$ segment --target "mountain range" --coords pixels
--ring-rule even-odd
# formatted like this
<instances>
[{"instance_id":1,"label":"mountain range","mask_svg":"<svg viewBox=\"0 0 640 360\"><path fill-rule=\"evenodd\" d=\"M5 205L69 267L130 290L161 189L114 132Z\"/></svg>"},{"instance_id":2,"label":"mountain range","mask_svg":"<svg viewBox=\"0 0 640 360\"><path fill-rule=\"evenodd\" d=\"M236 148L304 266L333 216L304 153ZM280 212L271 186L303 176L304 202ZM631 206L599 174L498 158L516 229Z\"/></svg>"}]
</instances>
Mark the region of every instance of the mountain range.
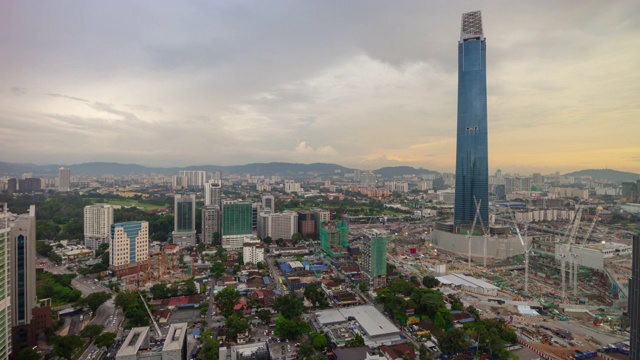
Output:
<instances>
[{"instance_id":1,"label":"mountain range","mask_svg":"<svg viewBox=\"0 0 640 360\"><path fill-rule=\"evenodd\" d=\"M640 179L640 174L629 172L625 172L609 169L587 169L565 174L565 176L581 177L588 176L595 180L600 180L605 179L612 182L634 182Z\"/></svg>"}]
</instances>

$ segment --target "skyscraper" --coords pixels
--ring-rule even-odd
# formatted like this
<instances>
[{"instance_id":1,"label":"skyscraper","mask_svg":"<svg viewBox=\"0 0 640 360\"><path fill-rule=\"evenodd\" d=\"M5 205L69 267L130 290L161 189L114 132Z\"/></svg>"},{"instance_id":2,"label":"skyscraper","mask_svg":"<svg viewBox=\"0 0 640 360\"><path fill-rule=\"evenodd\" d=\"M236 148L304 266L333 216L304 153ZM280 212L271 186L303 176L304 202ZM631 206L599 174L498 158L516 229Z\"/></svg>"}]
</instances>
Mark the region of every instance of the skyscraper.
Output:
<instances>
[{"instance_id":1,"label":"skyscraper","mask_svg":"<svg viewBox=\"0 0 640 360\"><path fill-rule=\"evenodd\" d=\"M204 205L207 206L212 206L210 205L221 207L221 185L220 180L211 180L205 184L205 190Z\"/></svg>"},{"instance_id":2,"label":"skyscraper","mask_svg":"<svg viewBox=\"0 0 640 360\"><path fill-rule=\"evenodd\" d=\"M111 224L113 224L113 207L108 204L95 204L91 205L85 206L84 211L84 240L85 246L91 249L97 249L102 243L109 243L109 239L111 228Z\"/></svg>"},{"instance_id":3,"label":"skyscraper","mask_svg":"<svg viewBox=\"0 0 640 360\"><path fill-rule=\"evenodd\" d=\"M388 238L383 236L381 232L377 230L369 230L364 233L362 252L362 270L368 277L373 288L376 289L386 285L386 270L387 248Z\"/></svg>"},{"instance_id":4,"label":"skyscraper","mask_svg":"<svg viewBox=\"0 0 640 360\"><path fill-rule=\"evenodd\" d=\"M174 201L174 231L172 235L174 243L186 246L195 245L196 237L195 221L196 211L196 201L194 193L189 195L176 195Z\"/></svg>"},{"instance_id":5,"label":"skyscraper","mask_svg":"<svg viewBox=\"0 0 640 360\"><path fill-rule=\"evenodd\" d=\"M133 221L129 222L115 223L111 225L110 248L110 266L112 270L117 270L129 268L147 260L149 252L149 223L145 221Z\"/></svg>"},{"instance_id":6,"label":"skyscraper","mask_svg":"<svg viewBox=\"0 0 640 360\"><path fill-rule=\"evenodd\" d=\"M63 167L59 168L58 186L58 190L61 191L70 191L71 186L71 180L70 169L66 169Z\"/></svg>"},{"instance_id":7,"label":"skyscraper","mask_svg":"<svg viewBox=\"0 0 640 360\"><path fill-rule=\"evenodd\" d=\"M458 97L457 140L454 225L472 223L476 213L476 202L480 202L480 214L484 222L488 222L488 156L487 133L487 102L486 79L486 41L483 34L481 15L480 11L465 13L462 16L461 35L458 48Z\"/></svg>"},{"instance_id":8,"label":"skyscraper","mask_svg":"<svg viewBox=\"0 0 640 360\"><path fill-rule=\"evenodd\" d=\"M252 204L247 202L233 202L232 201L223 203L223 220L222 227L223 237L252 234Z\"/></svg>"},{"instance_id":9,"label":"skyscraper","mask_svg":"<svg viewBox=\"0 0 640 360\"><path fill-rule=\"evenodd\" d=\"M630 354L629 359L640 359L640 234L636 234L633 238L632 257L632 270L631 277L629 281L629 291L628 308L631 321L630 340Z\"/></svg>"},{"instance_id":10,"label":"skyscraper","mask_svg":"<svg viewBox=\"0 0 640 360\"><path fill-rule=\"evenodd\" d=\"M12 352L11 330L12 326L11 301L11 277L12 273L11 264L11 234L8 209L6 203L0 203L0 318L5 319L3 322L0 322L0 360L8 359Z\"/></svg>"}]
</instances>

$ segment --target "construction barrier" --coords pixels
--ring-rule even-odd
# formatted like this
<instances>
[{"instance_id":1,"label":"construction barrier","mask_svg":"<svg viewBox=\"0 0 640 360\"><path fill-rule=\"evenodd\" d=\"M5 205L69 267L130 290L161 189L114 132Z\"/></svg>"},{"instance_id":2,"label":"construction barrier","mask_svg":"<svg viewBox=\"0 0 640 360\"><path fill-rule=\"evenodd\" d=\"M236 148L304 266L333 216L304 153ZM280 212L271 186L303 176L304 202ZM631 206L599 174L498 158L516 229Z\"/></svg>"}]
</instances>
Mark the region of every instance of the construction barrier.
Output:
<instances>
[{"instance_id":1,"label":"construction barrier","mask_svg":"<svg viewBox=\"0 0 640 360\"><path fill-rule=\"evenodd\" d=\"M529 349L533 351L538 355L544 359L547 360L555 360L558 358L545 353L533 347L526 342L520 339L518 339L518 342Z\"/></svg>"}]
</instances>

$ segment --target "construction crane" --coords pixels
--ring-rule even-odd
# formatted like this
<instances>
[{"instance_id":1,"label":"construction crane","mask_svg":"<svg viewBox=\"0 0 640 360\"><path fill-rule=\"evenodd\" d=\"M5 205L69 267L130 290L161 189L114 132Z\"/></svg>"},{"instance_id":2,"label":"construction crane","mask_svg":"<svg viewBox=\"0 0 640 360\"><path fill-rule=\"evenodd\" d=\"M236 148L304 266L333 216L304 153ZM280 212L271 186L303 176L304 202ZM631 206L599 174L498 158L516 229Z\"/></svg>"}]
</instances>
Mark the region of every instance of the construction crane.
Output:
<instances>
[{"instance_id":1,"label":"construction crane","mask_svg":"<svg viewBox=\"0 0 640 360\"><path fill-rule=\"evenodd\" d=\"M600 205L596 208L596 212L593 219L591 224L587 232L584 237L584 242L582 243L587 243L592 232L595 226L595 225L600 213L603 209Z\"/></svg>"},{"instance_id":2,"label":"construction crane","mask_svg":"<svg viewBox=\"0 0 640 360\"><path fill-rule=\"evenodd\" d=\"M531 250L531 248L527 249L527 247L525 241L524 241L517 223L515 219L515 217L511 211L509 211L510 214L512 218L516 231L518 237L520 241L524 251L525 257L525 276L524 293L528 293L529 268L529 254ZM527 225L525 225L526 229Z\"/></svg>"},{"instance_id":3,"label":"construction crane","mask_svg":"<svg viewBox=\"0 0 640 360\"><path fill-rule=\"evenodd\" d=\"M570 235L567 237L565 232L565 237L563 242L562 255L561 253L562 261L561 269L562 277L562 293L564 299L566 292L566 283L565 279L566 275L566 259L568 255L570 260L569 267L569 286L571 287L574 271L573 273L573 269L576 264L574 257L572 257L572 246L575 242L575 239L580 222L583 210L583 205L578 204L576 215L573 222L569 224L569 228L567 232ZM574 284L574 290L577 290L577 286L578 285Z\"/></svg>"},{"instance_id":4,"label":"construction crane","mask_svg":"<svg viewBox=\"0 0 640 360\"><path fill-rule=\"evenodd\" d=\"M141 293L142 292L138 292L139 295L147 311L154 326L159 338L162 338L163 336L161 332L159 327L150 311L149 307L148 306Z\"/></svg>"},{"instance_id":5,"label":"construction crane","mask_svg":"<svg viewBox=\"0 0 640 360\"><path fill-rule=\"evenodd\" d=\"M480 209L481 200L477 202L476 201L474 196L474 202L476 205L476 211L472 225L471 229L470 230L467 235L468 245L468 269L471 270L471 237L475 228L476 222L479 215Z\"/></svg>"},{"instance_id":6,"label":"construction crane","mask_svg":"<svg viewBox=\"0 0 640 360\"><path fill-rule=\"evenodd\" d=\"M489 235L490 228L488 223L486 227L483 223L483 220L479 211L478 210L480 207L480 202L476 202L477 215L480 220L480 225L483 232L483 241L484 239L483 248L483 267L487 268L486 267L487 243L487 242Z\"/></svg>"}]
</instances>

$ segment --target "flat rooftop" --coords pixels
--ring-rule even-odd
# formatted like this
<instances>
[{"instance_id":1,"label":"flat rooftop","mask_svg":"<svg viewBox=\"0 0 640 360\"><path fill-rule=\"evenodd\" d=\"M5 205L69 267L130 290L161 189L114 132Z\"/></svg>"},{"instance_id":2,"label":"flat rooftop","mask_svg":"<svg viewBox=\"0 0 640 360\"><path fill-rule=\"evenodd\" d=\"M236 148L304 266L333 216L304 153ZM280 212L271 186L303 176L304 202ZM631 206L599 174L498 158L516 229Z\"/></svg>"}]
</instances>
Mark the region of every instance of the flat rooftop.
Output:
<instances>
[{"instance_id":1,"label":"flat rooftop","mask_svg":"<svg viewBox=\"0 0 640 360\"><path fill-rule=\"evenodd\" d=\"M137 328L132 328L117 354L116 357L127 356L135 356L145 341L145 339L148 347L149 335L149 327L135 327Z\"/></svg>"},{"instance_id":2,"label":"flat rooftop","mask_svg":"<svg viewBox=\"0 0 640 360\"><path fill-rule=\"evenodd\" d=\"M441 283L446 284L460 285L474 287L479 287L487 289L499 289L498 287L485 281L461 274L457 273L453 273L448 275L440 277L436 277Z\"/></svg>"},{"instance_id":3,"label":"flat rooftop","mask_svg":"<svg viewBox=\"0 0 640 360\"><path fill-rule=\"evenodd\" d=\"M163 352L166 351L179 350L185 343L185 339L187 331L188 325L187 323L178 323L176 324L171 324L163 347Z\"/></svg>"},{"instance_id":4,"label":"flat rooftop","mask_svg":"<svg viewBox=\"0 0 640 360\"><path fill-rule=\"evenodd\" d=\"M367 334L370 337L374 337L397 333L401 331L373 306L369 305L363 305L347 308L321 311L316 313L316 317L321 325L325 326L347 322L349 317L353 317Z\"/></svg>"}]
</instances>

